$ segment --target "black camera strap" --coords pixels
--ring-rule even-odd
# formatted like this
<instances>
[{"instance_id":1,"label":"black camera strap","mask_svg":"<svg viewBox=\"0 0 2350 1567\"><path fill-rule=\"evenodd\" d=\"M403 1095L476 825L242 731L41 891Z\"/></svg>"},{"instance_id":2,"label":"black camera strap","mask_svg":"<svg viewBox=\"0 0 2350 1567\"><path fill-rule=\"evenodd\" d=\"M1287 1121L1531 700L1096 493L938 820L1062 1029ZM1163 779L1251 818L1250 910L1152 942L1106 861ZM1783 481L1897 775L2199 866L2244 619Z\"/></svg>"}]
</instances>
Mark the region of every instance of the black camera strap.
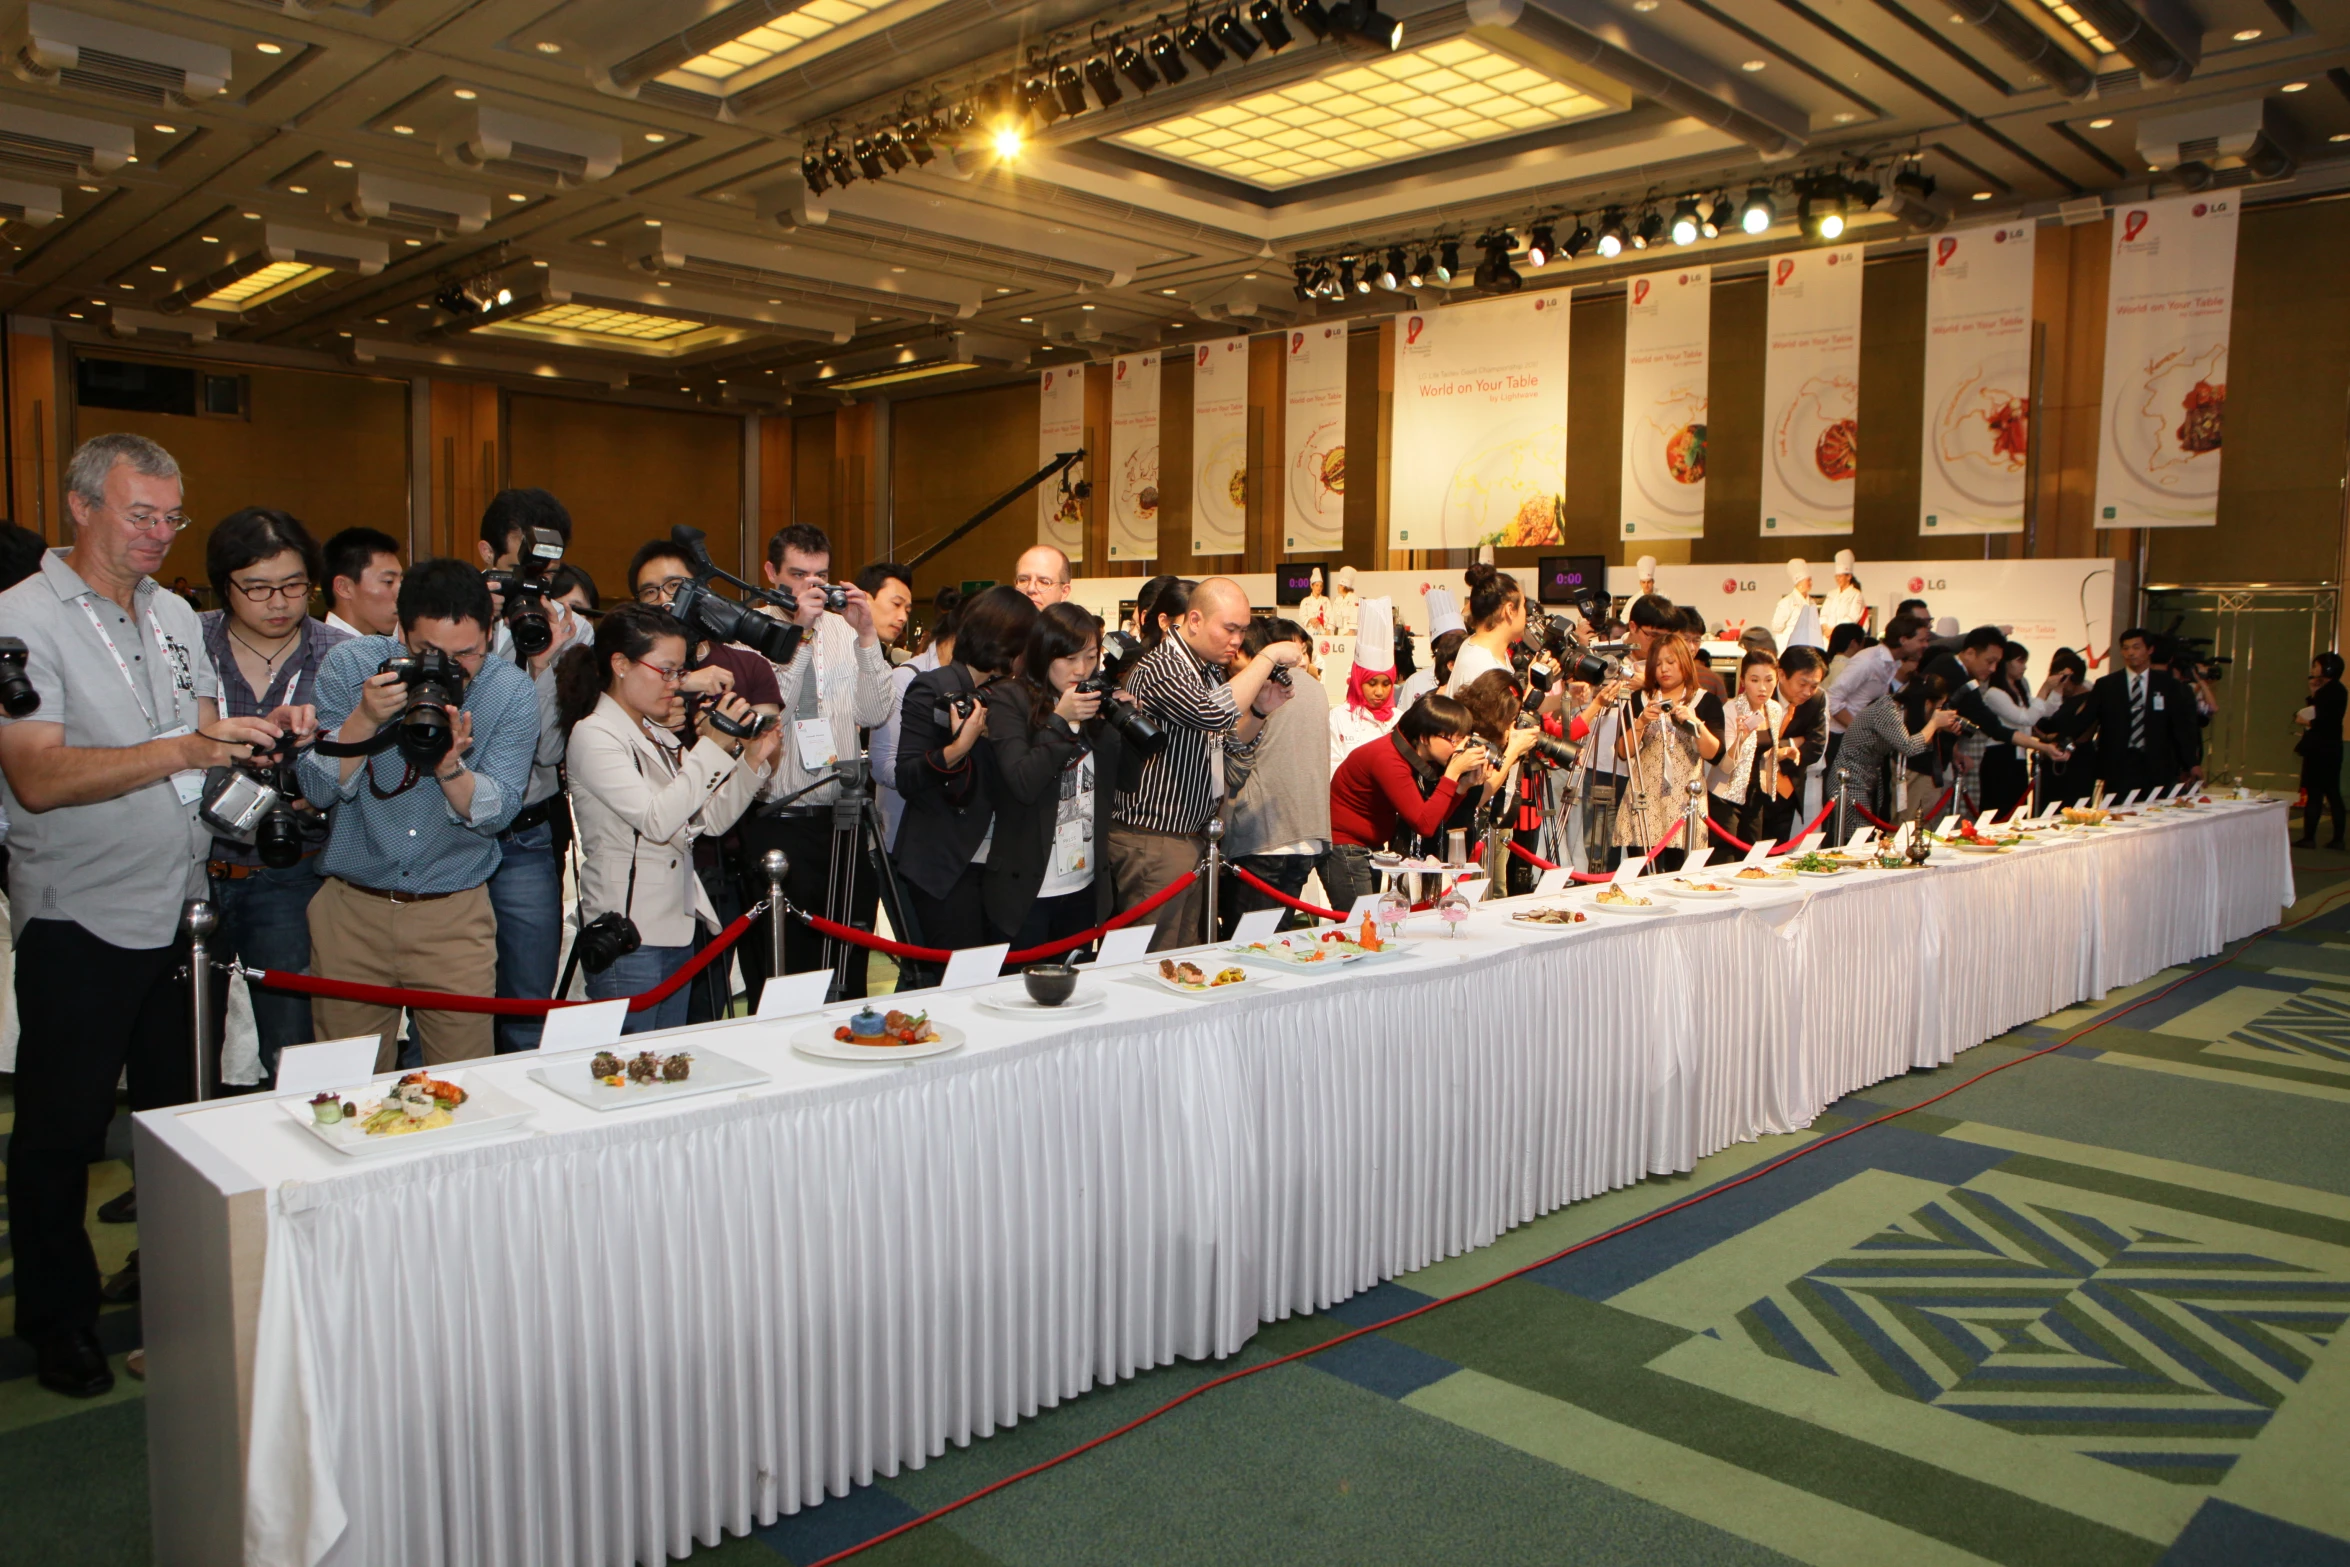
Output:
<instances>
[{"instance_id":1,"label":"black camera strap","mask_svg":"<svg viewBox=\"0 0 2350 1567\"><path fill-rule=\"evenodd\" d=\"M387 726L378 730L376 734L364 742L346 743L323 737L314 742L312 747L318 755L333 758L363 758L375 756L392 748L397 742L398 732L395 727Z\"/></svg>"}]
</instances>

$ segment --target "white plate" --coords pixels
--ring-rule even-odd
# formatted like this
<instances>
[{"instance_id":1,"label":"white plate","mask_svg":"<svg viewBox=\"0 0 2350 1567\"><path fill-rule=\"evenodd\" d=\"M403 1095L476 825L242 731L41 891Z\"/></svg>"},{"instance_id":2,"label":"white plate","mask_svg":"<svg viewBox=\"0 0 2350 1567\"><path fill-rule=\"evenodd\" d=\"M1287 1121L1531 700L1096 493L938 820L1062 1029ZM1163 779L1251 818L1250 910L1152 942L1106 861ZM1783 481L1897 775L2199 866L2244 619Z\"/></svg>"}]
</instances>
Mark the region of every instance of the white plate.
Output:
<instances>
[{"instance_id":1,"label":"white plate","mask_svg":"<svg viewBox=\"0 0 2350 1567\"><path fill-rule=\"evenodd\" d=\"M1847 874L1847 870L1840 868L1826 871L1808 870L1798 870L1794 873L1798 878L1821 879L1831 879Z\"/></svg>"},{"instance_id":2,"label":"white plate","mask_svg":"<svg viewBox=\"0 0 2350 1567\"><path fill-rule=\"evenodd\" d=\"M801 1054L821 1059L862 1063L907 1061L943 1054L962 1047L967 1038L959 1028L932 1019L930 1025L939 1038L919 1044L895 1046L864 1046L836 1039L833 1032L846 1023L846 1014L810 1024L791 1036L790 1045Z\"/></svg>"},{"instance_id":3,"label":"white plate","mask_svg":"<svg viewBox=\"0 0 2350 1567\"><path fill-rule=\"evenodd\" d=\"M663 1057L684 1052L692 1057L690 1077L681 1082L632 1083L617 1089L589 1075L588 1066L598 1051L581 1051L562 1054L530 1068L526 1075L547 1088L590 1109L602 1112L768 1083L769 1075L734 1059L700 1047L678 1045L662 1048L664 1041L630 1050L627 1036L607 1048L625 1062L646 1048Z\"/></svg>"},{"instance_id":4,"label":"white plate","mask_svg":"<svg viewBox=\"0 0 2350 1567\"><path fill-rule=\"evenodd\" d=\"M2004 846L1959 842L1939 846L1965 854L1994 854L2008 852L2013 846Z\"/></svg>"},{"instance_id":5,"label":"white plate","mask_svg":"<svg viewBox=\"0 0 2350 1567\"><path fill-rule=\"evenodd\" d=\"M1301 970L1316 970L1353 962L1369 955L1358 948L1341 948L1335 943L1322 943L1309 935L1295 941L1285 938L1255 946L1233 945L1223 949L1236 959L1258 959ZM1306 955L1318 948L1324 955L1317 959Z\"/></svg>"},{"instance_id":6,"label":"white plate","mask_svg":"<svg viewBox=\"0 0 2350 1567\"><path fill-rule=\"evenodd\" d=\"M332 1150L349 1157L364 1157L440 1146L498 1135L512 1130L532 1116L532 1107L484 1082L467 1082L463 1070L443 1069L435 1077L467 1089L468 1101L452 1113L452 1124L431 1130L394 1136L367 1136L356 1121L346 1120L324 1127L315 1121L306 1096L291 1095L277 1101L285 1113ZM343 1099L365 1106L388 1097L398 1079L388 1078L341 1089Z\"/></svg>"},{"instance_id":7,"label":"white plate","mask_svg":"<svg viewBox=\"0 0 2350 1567\"><path fill-rule=\"evenodd\" d=\"M1595 899L1589 906L1591 912L1640 917L1670 914L1676 911L1671 904L1652 902L1641 904L1602 903Z\"/></svg>"},{"instance_id":8,"label":"white plate","mask_svg":"<svg viewBox=\"0 0 2350 1567\"><path fill-rule=\"evenodd\" d=\"M1241 980L1222 985L1195 989L1168 981L1158 973L1155 964L1139 970L1137 976L1171 993L1193 999L1227 995L1244 990L1263 981L1260 976L1248 974ZM1231 966L1220 959L1212 969L1206 964L1197 965L1212 975L1224 967Z\"/></svg>"},{"instance_id":9,"label":"white plate","mask_svg":"<svg viewBox=\"0 0 2350 1567\"><path fill-rule=\"evenodd\" d=\"M1036 1001L1028 995L1024 984L1015 980L985 991L976 998L977 1005L987 1011L1011 1016L1045 1018L1094 1012L1107 1005L1109 993L1100 986L1079 983L1066 1001L1056 1006L1048 1006ZM863 1047L869 1049L887 1047Z\"/></svg>"},{"instance_id":10,"label":"white plate","mask_svg":"<svg viewBox=\"0 0 2350 1567\"><path fill-rule=\"evenodd\" d=\"M1663 882L1654 889L1675 897L1704 900L1722 900L1734 898L1736 892L1726 887L1722 890L1704 890L1678 882Z\"/></svg>"},{"instance_id":11,"label":"white plate","mask_svg":"<svg viewBox=\"0 0 2350 1567\"><path fill-rule=\"evenodd\" d=\"M1588 918L1570 924L1532 918L1533 913L1569 908L1565 905L1543 905L1538 909L1512 912L1511 917L1514 922L1525 923L1539 928L1561 930L1573 929L1576 924L1589 924Z\"/></svg>"}]
</instances>

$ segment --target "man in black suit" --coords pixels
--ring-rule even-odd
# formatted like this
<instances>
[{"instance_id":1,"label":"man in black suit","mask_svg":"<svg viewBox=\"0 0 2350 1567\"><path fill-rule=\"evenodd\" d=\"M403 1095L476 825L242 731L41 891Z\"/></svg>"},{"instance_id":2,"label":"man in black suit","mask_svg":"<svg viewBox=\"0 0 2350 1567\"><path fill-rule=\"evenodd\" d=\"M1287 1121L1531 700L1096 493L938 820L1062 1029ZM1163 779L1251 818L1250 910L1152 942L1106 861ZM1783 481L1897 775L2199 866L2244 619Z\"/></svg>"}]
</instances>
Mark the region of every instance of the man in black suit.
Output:
<instances>
[{"instance_id":1,"label":"man in black suit","mask_svg":"<svg viewBox=\"0 0 2350 1567\"><path fill-rule=\"evenodd\" d=\"M2106 788L2117 794L2168 787L2184 777L2200 783L2202 776L2201 724L2194 691L2165 669L2154 666L2155 634L2143 628L2131 628L2123 632L2115 645L2122 665L2094 683L2085 715L2095 726L2099 769Z\"/></svg>"},{"instance_id":2,"label":"man in black suit","mask_svg":"<svg viewBox=\"0 0 2350 1567\"><path fill-rule=\"evenodd\" d=\"M2337 653L2328 650L2313 659L2309 722L2295 749L2302 758L2303 824L2298 847L2315 848L2317 824L2327 806L2332 810L2333 834L2329 849L2345 849L2345 808L2341 785L2343 746L2342 734L2346 708L2350 708L2350 693L2343 684L2344 659Z\"/></svg>"}]
</instances>

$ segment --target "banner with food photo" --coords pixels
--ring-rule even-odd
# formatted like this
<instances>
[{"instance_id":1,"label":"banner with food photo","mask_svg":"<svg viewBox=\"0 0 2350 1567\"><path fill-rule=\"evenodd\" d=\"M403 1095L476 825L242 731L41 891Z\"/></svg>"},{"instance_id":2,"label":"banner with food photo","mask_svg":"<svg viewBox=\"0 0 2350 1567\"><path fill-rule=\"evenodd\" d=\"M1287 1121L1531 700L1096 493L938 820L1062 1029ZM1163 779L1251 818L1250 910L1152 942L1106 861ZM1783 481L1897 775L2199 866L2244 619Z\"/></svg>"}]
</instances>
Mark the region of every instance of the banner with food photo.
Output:
<instances>
[{"instance_id":1,"label":"banner with food photo","mask_svg":"<svg viewBox=\"0 0 2350 1567\"><path fill-rule=\"evenodd\" d=\"M1192 389L1192 445L1194 468L1191 514L1193 555L1243 554L1248 496L1247 398L1249 363L1249 338L1235 335L1195 347Z\"/></svg>"},{"instance_id":2,"label":"banner with food photo","mask_svg":"<svg viewBox=\"0 0 2350 1567\"><path fill-rule=\"evenodd\" d=\"M1076 365L1043 371L1040 381L1038 466L1049 464L1059 453L1079 449L1084 443L1084 366ZM1086 475L1086 465L1080 463L1068 474L1068 488L1057 480L1038 487L1038 542L1058 547L1073 563L1082 561L1086 530L1082 504L1074 493L1074 483Z\"/></svg>"},{"instance_id":3,"label":"banner with food photo","mask_svg":"<svg viewBox=\"0 0 2350 1567\"><path fill-rule=\"evenodd\" d=\"M2103 527L2208 526L2216 524L2239 204L2231 194L2185 196L2118 206L2114 210L2097 502L2097 523Z\"/></svg>"},{"instance_id":4,"label":"banner with food photo","mask_svg":"<svg viewBox=\"0 0 2350 1567\"><path fill-rule=\"evenodd\" d=\"M1285 503L1284 548L1293 551L1332 551L1342 548L1344 498L1347 478L1345 437L1346 415L1347 327L1344 323L1306 325L1287 333L1285 396Z\"/></svg>"},{"instance_id":5,"label":"banner with food photo","mask_svg":"<svg viewBox=\"0 0 2350 1567\"><path fill-rule=\"evenodd\" d=\"M1700 266L1628 279L1620 517L1620 536L1625 539L1694 538L1703 534L1707 440L1711 267Z\"/></svg>"},{"instance_id":6,"label":"banner with food photo","mask_svg":"<svg viewBox=\"0 0 2350 1567\"><path fill-rule=\"evenodd\" d=\"M1857 246L1785 254L1771 259L1767 310L1761 534L1766 535L1851 533L1856 473L1862 254Z\"/></svg>"},{"instance_id":7,"label":"banner with food photo","mask_svg":"<svg viewBox=\"0 0 2350 1567\"><path fill-rule=\"evenodd\" d=\"M1106 473L1110 491L1109 558L1120 561L1145 561L1157 555L1160 498L1159 467L1160 355L1153 353L1119 356L1112 363L1110 461Z\"/></svg>"},{"instance_id":8,"label":"banner with food photo","mask_svg":"<svg viewBox=\"0 0 2350 1567\"><path fill-rule=\"evenodd\" d=\"M2031 417L2031 334L2035 225L2024 221L1956 230L1929 238L1920 508L1922 534L1981 534L2022 532Z\"/></svg>"},{"instance_id":9,"label":"banner with food photo","mask_svg":"<svg viewBox=\"0 0 2350 1567\"><path fill-rule=\"evenodd\" d=\"M1560 517L1564 484L1570 312L1564 290L1398 315L1394 328L1393 450L1398 454L1390 469L1390 544L1404 548L1427 549L1556 545L1564 540Z\"/></svg>"}]
</instances>

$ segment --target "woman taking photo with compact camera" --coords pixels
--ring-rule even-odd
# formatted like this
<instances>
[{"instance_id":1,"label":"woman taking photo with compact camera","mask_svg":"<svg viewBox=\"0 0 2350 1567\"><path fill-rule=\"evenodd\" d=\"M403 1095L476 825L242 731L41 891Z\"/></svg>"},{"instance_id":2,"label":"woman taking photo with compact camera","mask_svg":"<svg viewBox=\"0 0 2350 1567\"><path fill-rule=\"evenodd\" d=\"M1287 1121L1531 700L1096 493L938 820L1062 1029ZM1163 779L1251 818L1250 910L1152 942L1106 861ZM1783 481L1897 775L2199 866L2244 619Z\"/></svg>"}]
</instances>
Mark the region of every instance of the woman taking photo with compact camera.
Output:
<instances>
[{"instance_id":1,"label":"woman taking photo with compact camera","mask_svg":"<svg viewBox=\"0 0 2350 1567\"><path fill-rule=\"evenodd\" d=\"M1101 623L1089 610L1064 600L1038 612L1020 660L1021 675L986 687L986 735L995 771L996 815L981 892L990 924L1019 951L1062 939L1099 924L1114 912L1114 890L1107 859L1111 814L1117 791L1136 788L1140 761L1103 707L1119 698L1092 689L1101 653Z\"/></svg>"},{"instance_id":2,"label":"woman taking photo with compact camera","mask_svg":"<svg viewBox=\"0 0 2350 1567\"><path fill-rule=\"evenodd\" d=\"M693 839L725 832L745 812L774 766L780 740L771 723L749 739L726 732L726 725L747 729L760 715L732 691L718 696L694 744L683 746L675 730L683 715L679 683L687 669L687 645L678 622L659 608L629 602L603 615L589 657L570 657L559 666L558 700L568 729L567 772L577 840L580 933L574 950L593 1000L632 996L654 988L681 968L697 950L697 922L714 932L720 922L693 865ZM685 1024L690 995L683 987L656 1006L629 1014L624 1032L635 1033Z\"/></svg>"},{"instance_id":3,"label":"woman taking photo with compact camera","mask_svg":"<svg viewBox=\"0 0 2350 1567\"><path fill-rule=\"evenodd\" d=\"M978 595L964 607L950 662L916 677L902 698L895 772L904 805L893 856L899 878L922 893L918 917L920 945L952 949L987 945L1007 939L990 918L982 887L993 853L998 771L988 731L990 711L981 694L1014 674L1038 616L1035 605L1015 588L998 585Z\"/></svg>"},{"instance_id":4,"label":"woman taking photo with compact camera","mask_svg":"<svg viewBox=\"0 0 2350 1567\"><path fill-rule=\"evenodd\" d=\"M1631 715L1618 740L1619 754L1625 759L1629 782L1618 810L1615 843L1627 851L1654 854L1655 869L1679 868L1684 852L1679 846L1659 847L1659 839L1691 808L1689 785L1723 752L1723 700L1698 688L1695 650L1683 636L1662 634L1651 643L1643 682L1631 699Z\"/></svg>"}]
</instances>

